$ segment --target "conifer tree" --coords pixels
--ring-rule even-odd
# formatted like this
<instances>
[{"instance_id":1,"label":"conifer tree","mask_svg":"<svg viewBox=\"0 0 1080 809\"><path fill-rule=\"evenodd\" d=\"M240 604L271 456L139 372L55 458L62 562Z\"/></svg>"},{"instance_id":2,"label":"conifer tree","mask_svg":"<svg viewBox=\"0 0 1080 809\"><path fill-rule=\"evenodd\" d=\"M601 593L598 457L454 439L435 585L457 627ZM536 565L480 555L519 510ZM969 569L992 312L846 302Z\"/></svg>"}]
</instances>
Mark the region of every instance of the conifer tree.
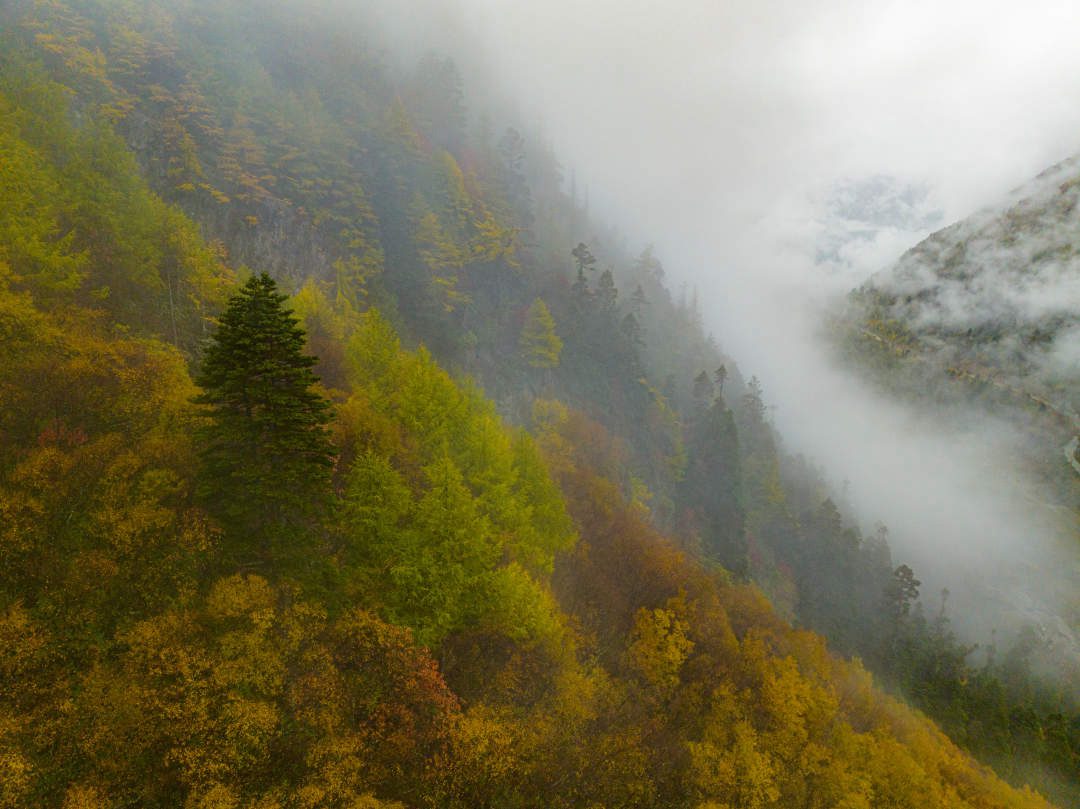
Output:
<instances>
[{"instance_id":1,"label":"conifer tree","mask_svg":"<svg viewBox=\"0 0 1080 809\"><path fill-rule=\"evenodd\" d=\"M536 368L554 368L558 366L562 347L562 341L555 332L555 322L548 308L542 299L537 298L526 313L526 321L521 333L520 340L521 351L529 365Z\"/></svg>"},{"instance_id":2,"label":"conifer tree","mask_svg":"<svg viewBox=\"0 0 1080 809\"><path fill-rule=\"evenodd\" d=\"M689 457L684 479L679 484L680 501L693 515L691 522L701 538L703 550L708 557L719 562L738 577L745 577L748 569L745 511L742 504L741 483L742 475L738 435L732 412L718 399L701 411L691 423L687 439ZM703 380L711 386L708 374L703 371L695 381Z\"/></svg>"},{"instance_id":3,"label":"conifer tree","mask_svg":"<svg viewBox=\"0 0 1080 809\"><path fill-rule=\"evenodd\" d=\"M698 410L704 410L710 406L715 393L715 387L707 372L702 370L695 378L693 382L692 394L694 399L695 405Z\"/></svg>"},{"instance_id":4,"label":"conifer tree","mask_svg":"<svg viewBox=\"0 0 1080 809\"><path fill-rule=\"evenodd\" d=\"M333 453L325 427L330 419L328 401L312 387L318 381L312 369L317 360L303 352L305 338L296 318L283 306L286 296L278 292L274 281L266 273L252 278L232 297L206 350L197 382L204 390L194 401L209 406L209 419L201 431L202 490L209 506L232 531L262 545L263 553L281 530L300 526L326 499Z\"/></svg>"},{"instance_id":5,"label":"conifer tree","mask_svg":"<svg viewBox=\"0 0 1080 809\"><path fill-rule=\"evenodd\" d=\"M714 372L714 378L717 398L718 397L722 398L724 385L728 377L728 371L725 364L721 364Z\"/></svg>"},{"instance_id":6,"label":"conifer tree","mask_svg":"<svg viewBox=\"0 0 1080 809\"><path fill-rule=\"evenodd\" d=\"M591 296L586 275L586 271L593 272L595 268L596 260L585 243L579 243L571 252L577 266L577 277L571 288L575 300L581 301Z\"/></svg>"},{"instance_id":7,"label":"conifer tree","mask_svg":"<svg viewBox=\"0 0 1080 809\"><path fill-rule=\"evenodd\" d=\"M614 282L613 275L610 269L606 269L601 275L598 283L597 296L602 310L609 313L614 312L616 307L618 292Z\"/></svg>"}]
</instances>

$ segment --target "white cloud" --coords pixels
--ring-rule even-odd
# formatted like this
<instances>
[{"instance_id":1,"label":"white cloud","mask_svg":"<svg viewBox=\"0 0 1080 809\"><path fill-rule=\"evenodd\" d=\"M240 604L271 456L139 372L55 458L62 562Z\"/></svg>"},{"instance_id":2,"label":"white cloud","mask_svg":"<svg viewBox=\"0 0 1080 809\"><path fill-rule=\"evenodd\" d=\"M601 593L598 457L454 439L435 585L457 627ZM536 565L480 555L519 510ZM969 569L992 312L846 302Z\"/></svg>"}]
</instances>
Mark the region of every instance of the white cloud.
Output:
<instances>
[{"instance_id":1,"label":"white cloud","mask_svg":"<svg viewBox=\"0 0 1080 809\"><path fill-rule=\"evenodd\" d=\"M828 190L841 181L884 174L927 189L947 221L958 220L1080 148L1080 3L1049 0L957 2L921 0L574 0L382 0L402 21L425 20L435 8L441 21L429 35L454 51L476 84L495 80L526 120L541 120L565 162L590 189L594 206L642 243L654 241L674 280L698 284L709 325L748 371L761 376L786 436L828 466L836 479L849 479L869 521L879 517L892 525L894 540L928 563L952 558L952 574L979 581L1012 570L1061 568L1076 592L1075 560L1060 566L1054 530L1015 493L1025 485L983 474L984 469L1008 467L1011 437L997 424L957 433L929 425L830 367L815 339L820 305L898 257L924 231L881 225L868 239L844 242L835 265L816 265ZM1056 305L1038 290L1016 291L1014 305L1035 307ZM1077 346L1071 337L1051 354L1059 362L1072 362ZM1011 584L1042 597L1050 585L1030 580Z\"/></svg>"}]
</instances>

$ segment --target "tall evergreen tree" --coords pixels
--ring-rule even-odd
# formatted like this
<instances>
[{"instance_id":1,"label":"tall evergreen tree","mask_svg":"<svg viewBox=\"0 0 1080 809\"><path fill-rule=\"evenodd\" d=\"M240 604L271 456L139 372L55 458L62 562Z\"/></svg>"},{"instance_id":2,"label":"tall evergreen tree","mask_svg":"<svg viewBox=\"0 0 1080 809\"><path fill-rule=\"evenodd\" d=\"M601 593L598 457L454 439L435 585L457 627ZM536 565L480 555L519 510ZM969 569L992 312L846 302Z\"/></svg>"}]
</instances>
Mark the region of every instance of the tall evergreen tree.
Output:
<instances>
[{"instance_id":1,"label":"tall evergreen tree","mask_svg":"<svg viewBox=\"0 0 1080 809\"><path fill-rule=\"evenodd\" d=\"M745 531L745 513L741 500L741 481L742 476L738 438L732 412L719 401L715 401L692 421L688 433L689 456L684 479L680 482L678 490L681 504L688 511L691 527L700 537L704 554L721 564L738 577L745 577L748 571L747 542ZM698 376L711 384L707 374L703 372Z\"/></svg>"},{"instance_id":2,"label":"tall evergreen tree","mask_svg":"<svg viewBox=\"0 0 1080 809\"><path fill-rule=\"evenodd\" d=\"M557 367L563 344L556 332L554 320L548 308L542 299L537 298L526 313L526 320L520 336L520 349L530 367L546 369Z\"/></svg>"},{"instance_id":3,"label":"tall evergreen tree","mask_svg":"<svg viewBox=\"0 0 1080 809\"><path fill-rule=\"evenodd\" d=\"M701 371L694 379L693 384L692 393L697 413L699 415L710 407L715 393L715 386L706 371Z\"/></svg>"},{"instance_id":4,"label":"tall evergreen tree","mask_svg":"<svg viewBox=\"0 0 1080 809\"><path fill-rule=\"evenodd\" d=\"M615 285L612 273L610 269L605 269L599 279L597 291L597 297L602 311L610 314L615 311L617 303L618 291Z\"/></svg>"},{"instance_id":5,"label":"tall evergreen tree","mask_svg":"<svg viewBox=\"0 0 1080 809\"><path fill-rule=\"evenodd\" d=\"M305 336L296 319L283 305L286 298L267 274L251 278L230 301L206 350L197 382L204 389L195 402L209 406L209 418L201 431L202 492L211 508L245 547L255 546L263 554L288 531L301 527L327 498L334 455L325 427L330 419L328 401L312 387L318 381L312 369L317 360L303 352Z\"/></svg>"},{"instance_id":6,"label":"tall evergreen tree","mask_svg":"<svg viewBox=\"0 0 1080 809\"><path fill-rule=\"evenodd\" d=\"M721 364L714 372L714 378L716 390L716 396L722 399L724 385L728 377L728 372L725 364Z\"/></svg>"},{"instance_id":7,"label":"tall evergreen tree","mask_svg":"<svg viewBox=\"0 0 1080 809\"><path fill-rule=\"evenodd\" d=\"M595 270L596 259L585 243L581 242L570 252L574 258L577 270L577 277L571 288L575 300L579 302L589 297L590 293L586 272L591 272Z\"/></svg>"}]
</instances>

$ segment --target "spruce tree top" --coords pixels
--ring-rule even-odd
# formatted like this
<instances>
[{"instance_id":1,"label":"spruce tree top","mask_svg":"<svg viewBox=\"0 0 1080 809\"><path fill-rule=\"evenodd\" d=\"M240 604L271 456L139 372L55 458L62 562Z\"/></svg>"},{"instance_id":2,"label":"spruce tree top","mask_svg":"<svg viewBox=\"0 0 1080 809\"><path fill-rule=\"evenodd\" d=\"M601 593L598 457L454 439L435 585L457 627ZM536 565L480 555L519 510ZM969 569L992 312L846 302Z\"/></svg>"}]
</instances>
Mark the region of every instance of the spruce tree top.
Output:
<instances>
[{"instance_id":1,"label":"spruce tree top","mask_svg":"<svg viewBox=\"0 0 1080 809\"><path fill-rule=\"evenodd\" d=\"M329 420L326 399L308 388L319 380L311 369L317 362L316 358L303 353L305 336L296 319L284 306L287 296L278 292L275 281L264 273L248 280L237 294L231 298L205 353L201 370L196 381L206 391L197 399L202 403L243 411L245 415L258 418L262 407L267 414L275 411L274 405L284 403L289 396L297 397L293 404L305 403L309 409L305 422L324 424Z\"/></svg>"}]
</instances>

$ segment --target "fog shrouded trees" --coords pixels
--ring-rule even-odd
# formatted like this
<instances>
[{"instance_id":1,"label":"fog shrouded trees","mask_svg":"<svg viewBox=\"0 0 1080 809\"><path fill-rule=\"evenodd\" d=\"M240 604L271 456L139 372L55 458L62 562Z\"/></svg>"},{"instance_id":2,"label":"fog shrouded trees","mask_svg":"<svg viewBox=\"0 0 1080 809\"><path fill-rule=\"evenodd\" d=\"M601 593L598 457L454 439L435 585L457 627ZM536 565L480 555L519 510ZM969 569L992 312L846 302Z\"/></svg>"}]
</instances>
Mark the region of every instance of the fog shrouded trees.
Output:
<instances>
[{"instance_id":1,"label":"fog shrouded trees","mask_svg":"<svg viewBox=\"0 0 1080 809\"><path fill-rule=\"evenodd\" d=\"M265 555L285 532L300 527L327 496L334 454L325 429L330 419L328 401L312 387L318 381L312 369L316 359L303 353L305 337L294 316L282 305L286 298L267 274L250 278L236 295L232 297L206 350L197 382L204 390L194 401L208 406L209 418L199 433L204 473L200 488L208 506L241 543L240 556Z\"/></svg>"},{"instance_id":2,"label":"fog shrouded trees","mask_svg":"<svg viewBox=\"0 0 1080 809\"><path fill-rule=\"evenodd\" d=\"M520 347L522 354L532 368L548 369L557 367L563 344L556 332L554 320L548 308L542 299L537 298L527 311L525 324L520 335Z\"/></svg>"},{"instance_id":3,"label":"fog shrouded trees","mask_svg":"<svg viewBox=\"0 0 1080 809\"><path fill-rule=\"evenodd\" d=\"M678 488L681 501L686 511L686 529L698 535L704 553L740 578L747 575L747 545L745 533L745 511L741 501L741 475L738 436L731 410L718 398L706 407L698 389L703 379L710 397L714 390L707 374L703 373L695 380L695 401L699 409L688 430L689 457L685 475Z\"/></svg>"}]
</instances>

